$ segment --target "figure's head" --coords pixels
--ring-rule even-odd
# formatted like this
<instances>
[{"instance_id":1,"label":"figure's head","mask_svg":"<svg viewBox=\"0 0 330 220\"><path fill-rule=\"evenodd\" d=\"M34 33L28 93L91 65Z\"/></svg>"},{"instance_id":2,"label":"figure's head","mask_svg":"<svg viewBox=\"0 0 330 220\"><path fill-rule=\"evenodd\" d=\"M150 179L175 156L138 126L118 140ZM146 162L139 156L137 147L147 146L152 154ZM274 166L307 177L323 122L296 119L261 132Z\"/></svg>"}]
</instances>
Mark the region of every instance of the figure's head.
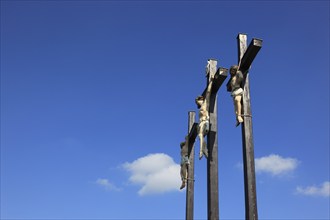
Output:
<instances>
[{"instance_id":1,"label":"figure's head","mask_svg":"<svg viewBox=\"0 0 330 220\"><path fill-rule=\"evenodd\" d=\"M230 67L230 72L231 76L234 76L238 70L238 66L236 65L234 65Z\"/></svg>"},{"instance_id":2,"label":"figure's head","mask_svg":"<svg viewBox=\"0 0 330 220\"><path fill-rule=\"evenodd\" d=\"M197 103L197 105L199 109L202 105L204 101L204 97L202 96L198 96L195 100L196 105Z\"/></svg>"},{"instance_id":3,"label":"figure's head","mask_svg":"<svg viewBox=\"0 0 330 220\"><path fill-rule=\"evenodd\" d=\"M185 144L185 142L181 142L180 144L180 148L184 148L183 147Z\"/></svg>"}]
</instances>

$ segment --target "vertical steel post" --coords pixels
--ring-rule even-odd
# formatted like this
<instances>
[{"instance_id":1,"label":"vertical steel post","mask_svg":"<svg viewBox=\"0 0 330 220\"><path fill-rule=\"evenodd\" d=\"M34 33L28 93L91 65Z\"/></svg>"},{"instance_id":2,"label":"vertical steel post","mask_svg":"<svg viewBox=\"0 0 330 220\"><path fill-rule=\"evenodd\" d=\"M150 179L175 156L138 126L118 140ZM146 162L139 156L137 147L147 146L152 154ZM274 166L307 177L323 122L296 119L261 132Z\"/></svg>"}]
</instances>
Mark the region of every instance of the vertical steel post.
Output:
<instances>
[{"instance_id":1,"label":"vertical steel post","mask_svg":"<svg viewBox=\"0 0 330 220\"><path fill-rule=\"evenodd\" d=\"M188 177L186 193L186 220L192 220L194 217L194 153L194 142L190 141L189 140L189 145L188 149L189 149L188 155L190 163L189 167L188 168ZM190 111L189 113L188 111L188 134L190 134L190 133L195 121L195 113L194 111Z\"/></svg>"},{"instance_id":2,"label":"vertical steel post","mask_svg":"<svg viewBox=\"0 0 330 220\"><path fill-rule=\"evenodd\" d=\"M211 92L209 103L210 128L207 138L207 145L209 153L207 164L207 182L208 214L208 220L215 220L219 219L219 200L218 177L218 135L217 128L218 130L217 121L217 91L215 92ZM216 68L217 62L216 60L210 60L210 70L209 74L215 75L217 67Z\"/></svg>"},{"instance_id":3,"label":"vertical steel post","mask_svg":"<svg viewBox=\"0 0 330 220\"><path fill-rule=\"evenodd\" d=\"M242 72L245 77L244 86L244 90L242 98L242 104L244 120L241 127L242 129L242 140L243 154L244 176L245 200L245 215L247 220L257 220L258 218L257 206L256 187L255 167L254 154L254 147L252 125L252 118L250 98L249 77L248 69ZM247 49L247 36L243 34L239 34L237 38L238 46L238 60L241 64L243 56Z\"/></svg>"}]
</instances>

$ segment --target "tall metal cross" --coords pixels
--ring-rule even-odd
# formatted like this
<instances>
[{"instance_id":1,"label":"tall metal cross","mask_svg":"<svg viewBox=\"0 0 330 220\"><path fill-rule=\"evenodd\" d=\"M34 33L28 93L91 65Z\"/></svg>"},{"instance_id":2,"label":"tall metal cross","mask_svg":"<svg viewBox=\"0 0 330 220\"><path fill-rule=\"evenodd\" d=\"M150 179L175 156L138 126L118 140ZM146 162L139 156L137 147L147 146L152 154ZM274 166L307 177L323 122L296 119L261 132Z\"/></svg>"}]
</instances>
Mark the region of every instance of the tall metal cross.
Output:
<instances>
[{"instance_id":1,"label":"tall metal cross","mask_svg":"<svg viewBox=\"0 0 330 220\"><path fill-rule=\"evenodd\" d=\"M242 132L243 161L244 169L244 177L245 199L245 213L246 219L251 220L257 220L258 218L257 204L256 187L255 169L254 152L254 147L252 125L252 118L250 97L249 78L249 70L252 63L257 54L262 46L262 40L260 39L253 38L251 42L247 48L247 35L243 34L239 34L237 37L238 49L238 58L239 68L244 76L242 102L242 110L244 121L241 126Z\"/></svg>"},{"instance_id":2,"label":"tall metal cross","mask_svg":"<svg viewBox=\"0 0 330 220\"><path fill-rule=\"evenodd\" d=\"M208 210L208 219L219 219L219 205L218 172L218 137L217 114L217 93L222 84L226 80L227 76L228 69L221 67L217 69L217 61L213 59L210 59L209 62L210 63L209 70L207 73L207 84L206 88L202 94L205 99L208 84L211 75L214 75L213 83L209 103L210 130L207 136L208 157L207 164L207 196L208 200L207 204ZM193 220L194 196L194 143L197 135L198 123L194 123L195 112L189 112L189 117L188 132L189 138L188 155L190 159L190 164L188 172L188 176L186 196L186 219Z\"/></svg>"}]
</instances>

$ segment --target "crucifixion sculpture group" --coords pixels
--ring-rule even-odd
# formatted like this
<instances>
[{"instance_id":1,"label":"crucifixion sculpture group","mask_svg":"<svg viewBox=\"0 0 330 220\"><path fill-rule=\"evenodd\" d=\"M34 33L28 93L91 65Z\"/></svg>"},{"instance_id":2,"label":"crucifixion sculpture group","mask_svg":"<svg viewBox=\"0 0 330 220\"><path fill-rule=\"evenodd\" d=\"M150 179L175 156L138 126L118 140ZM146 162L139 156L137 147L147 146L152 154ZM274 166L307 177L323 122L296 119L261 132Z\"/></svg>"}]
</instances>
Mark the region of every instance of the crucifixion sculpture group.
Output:
<instances>
[{"instance_id":1,"label":"crucifixion sculpture group","mask_svg":"<svg viewBox=\"0 0 330 220\"><path fill-rule=\"evenodd\" d=\"M194 218L194 144L197 135L200 143L199 154L199 159L203 159L203 155L207 160L207 219L212 220L219 219L218 159L217 98L217 92L227 77L228 73L228 69L221 67L217 68L217 61L214 59L209 59L206 68L207 86L203 93L197 97L195 101L199 110L199 122L195 124L195 112L191 110L188 114L188 134L180 145L181 149L181 174L182 184L180 189L186 188L186 219L190 220ZM247 48L247 35L243 34L238 34L237 38L238 48L238 65L233 65L229 71L231 76L227 84L227 91L230 92L233 99L236 116L236 126L241 125L242 133L243 158L244 174L245 202L245 215L248 220L258 220L256 193L255 166L254 165L254 149L252 127L252 119L250 103L249 72L251 64L262 46L262 40L254 37Z\"/></svg>"}]
</instances>

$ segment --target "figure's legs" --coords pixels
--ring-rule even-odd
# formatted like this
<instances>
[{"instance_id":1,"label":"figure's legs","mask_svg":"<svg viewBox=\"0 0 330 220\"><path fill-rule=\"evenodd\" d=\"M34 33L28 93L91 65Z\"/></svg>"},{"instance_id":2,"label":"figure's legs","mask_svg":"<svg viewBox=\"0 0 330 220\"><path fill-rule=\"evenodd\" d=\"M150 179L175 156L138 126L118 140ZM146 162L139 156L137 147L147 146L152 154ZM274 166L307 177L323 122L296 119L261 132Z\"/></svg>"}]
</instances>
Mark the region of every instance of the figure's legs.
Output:
<instances>
[{"instance_id":1,"label":"figure's legs","mask_svg":"<svg viewBox=\"0 0 330 220\"><path fill-rule=\"evenodd\" d=\"M185 181L187 181L188 177L188 169L189 165L187 164L185 164L184 167L184 173Z\"/></svg>"},{"instance_id":2,"label":"figure's legs","mask_svg":"<svg viewBox=\"0 0 330 220\"><path fill-rule=\"evenodd\" d=\"M209 129L210 124L209 126L209 121L206 121L204 125L203 133L204 137L208 134L210 127ZM204 138L203 147L203 153L206 158L208 158L208 151L207 144Z\"/></svg>"},{"instance_id":3,"label":"figure's legs","mask_svg":"<svg viewBox=\"0 0 330 220\"><path fill-rule=\"evenodd\" d=\"M199 159L202 159L203 155L204 138L203 133L203 132L201 132L203 131L199 132L198 136L200 141L200 148L199 155Z\"/></svg>"},{"instance_id":4,"label":"figure's legs","mask_svg":"<svg viewBox=\"0 0 330 220\"><path fill-rule=\"evenodd\" d=\"M204 138L206 131L206 123L208 123L204 121L200 123L199 131L198 135L200 142L200 146L199 159L202 159L203 155L207 158L208 156L207 146L205 145L207 145L204 139Z\"/></svg>"},{"instance_id":5,"label":"figure's legs","mask_svg":"<svg viewBox=\"0 0 330 220\"><path fill-rule=\"evenodd\" d=\"M180 171L182 182L181 187L180 185L180 190L184 188L186 185L188 177L188 164L184 163L186 164L181 165L181 169Z\"/></svg>"},{"instance_id":6,"label":"figure's legs","mask_svg":"<svg viewBox=\"0 0 330 220\"><path fill-rule=\"evenodd\" d=\"M202 151L203 155L207 158L208 158L208 153L207 144L204 138L203 139L203 144L202 148L203 146Z\"/></svg>"},{"instance_id":7,"label":"figure's legs","mask_svg":"<svg viewBox=\"0 0 330 220\"><path fill-rule=\"evenodd\" d=\"M184 169L184 165L181 165L180 173L181 177L182 183L180 187L180 190L184 188L185 186L185 177L186 175Z\"/></svg>"},{"instance_id":8,"label":"figure's legs","mask_svg":"<svg viewBox=\"0 0 330 220\"><path fill-rule=\"evenodd\" d=\"M238 124L237 125L240 123L242 123L244 121L242 117L242 107L241 103L242 95L238 95L234 97L235 112L237 121Z\"/></svg>"}]
</instances>

